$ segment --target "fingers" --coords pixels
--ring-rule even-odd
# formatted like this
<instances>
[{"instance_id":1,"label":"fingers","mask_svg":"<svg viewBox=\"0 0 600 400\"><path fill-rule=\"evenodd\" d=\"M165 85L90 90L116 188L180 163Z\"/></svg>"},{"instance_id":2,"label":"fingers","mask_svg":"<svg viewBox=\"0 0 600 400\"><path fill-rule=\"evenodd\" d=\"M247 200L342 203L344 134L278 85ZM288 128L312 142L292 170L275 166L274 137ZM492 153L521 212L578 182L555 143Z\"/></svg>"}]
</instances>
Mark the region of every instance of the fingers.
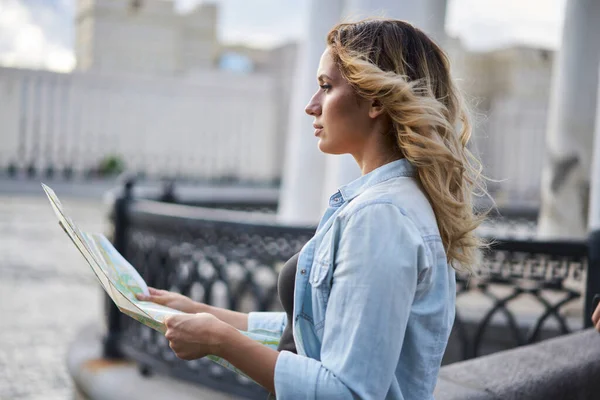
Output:
<instances>
[{"instance_id":1,"label":"fingers","mask_svg":"<svg viewBox=\"0 0 600 400\"><path fill-rule=\"evenodd\" d=\"M151 296L147 296L142 293L136 293L135 296L138 300L145 301Z\"/></svg>"},{"instance_id":2,"label":"fingers","mask_svg":"<svg viewBox=\"0 0 600 400\"><path fill-rule=\"evenodd\" d=\"M594 325L597 325L600 319L600 307L597 307L594 311L591 318Z\"/></svg>"},{"instance_id":3,"label":"fingers","mask_svg":"<svg viewBox=\"0 0 600 400\"><path fill-rule=\"evenodd\" d=\"M144 301L148 301L153 302L158 304L162 304L167 300L165 296L164 295L169 292L166 291L149 287L149 295L144 295L143 293L137 294L136 293L136 298L139 300Z\"/></svg>"},{"instance_id":4,"label":"fingers","mask_svg":"<svg viewBox=\"0 0 600 400\"><path fill-rule=\"evenodd\" d=\"M167 291L159 289L154 288L152 287L148 287L148 288L150 295L152 295L159 296L167 293Z\"/></svg>"},{"instance_id":5,"label":"fingers","mask_svg":"<svg viewBox=\"0 0 600 400\"><path fill-rule=\"evenodd\" d=\"M597 307L593 314L592 319L593 325L594 323L595 328L599 333L600 331L600 307Z\"/></svg>"},{"instance_id":6,"label":"fingers","mask_svg":"<svg viewBox=\"0 0 600 400\"><path fill-rule=\"evenodd\" d=\"M136 294L136 298L141 301L145 301L159 303L161 299L159 296L151 295L146 295L142 293L138 293L140 294Z\"/></svg>"},{"instance_id":7,"label":"fingers","mask_svg":"<svg viewBox=\"0 0 600 400\"><path fill-rule=\"evenodd\" d=\"M600 332L600 304L598 304L595 309L593 313L591 318L593 323L598 331Z\"/></svg>"}]
</instances>

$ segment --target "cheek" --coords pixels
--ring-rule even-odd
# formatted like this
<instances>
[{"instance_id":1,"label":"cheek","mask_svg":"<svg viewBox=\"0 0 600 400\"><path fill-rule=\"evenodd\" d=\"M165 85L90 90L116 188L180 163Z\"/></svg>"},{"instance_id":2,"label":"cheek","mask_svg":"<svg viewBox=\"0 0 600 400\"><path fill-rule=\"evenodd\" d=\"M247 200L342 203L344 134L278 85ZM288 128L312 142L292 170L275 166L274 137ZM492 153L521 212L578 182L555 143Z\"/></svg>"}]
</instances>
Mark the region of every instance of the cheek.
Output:
<instances>
[{"instance_id":1,"label":"cheek","mask_svg":"<svg viewBox=\"0 0 600 400\"><path fill-rule=\"evenodd\" d=\"M353 95L346 95L335 98L331 98L330 101L323 105L323 114L331 129L341 134L345 137L350 138L360 134L368 128L367 124L368 116L359 106Z\"/></svg>"},{"instance_id":2,"label":"cheek","mask_svg":"<svg viewBox=\"0 0 600 400\"><path fill-rule=\"evenodd\" d=\"M336 118L336 99L334 98L326 98L322 103L322 113L323 119L328 120L326 121L335 120Z\"/></svg>"},{"instance_id":3,"label":"cheek","mask_svg":"<svg viewBox=\"0 0 600 400\"><path fill-rule=\"evenodd\" d=\"M351 118L352 111L349 107L349 105L344 96L334 95L326 100L323 104L323 114L326 120L331 124L330 128L337 128L347 124Z\"/></svg>"}]
</instances>

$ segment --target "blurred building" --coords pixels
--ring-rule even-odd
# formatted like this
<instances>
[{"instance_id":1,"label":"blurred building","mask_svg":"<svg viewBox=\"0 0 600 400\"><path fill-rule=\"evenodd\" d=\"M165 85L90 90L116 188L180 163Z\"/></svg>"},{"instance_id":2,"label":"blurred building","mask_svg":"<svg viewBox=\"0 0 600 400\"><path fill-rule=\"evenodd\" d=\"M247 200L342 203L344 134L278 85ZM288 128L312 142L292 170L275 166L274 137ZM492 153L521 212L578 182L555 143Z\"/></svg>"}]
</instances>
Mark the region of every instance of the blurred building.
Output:
<instances>
[{"instance_id":1,"label":"blurred building","mask_svg":"<svg viewBox=\"0 0 600 400\"><path fill-rule=\"evenodd\" d=\"M545 140L554 52L544 49L518 46L486 52L466 52L457 40L453 40L448 47L455 69L454 73L464 93L471 108L474 127L474 147L481 157L486 175L490 178L500 181L490 183L489 188L499 202L537 202L539 197L541 174L545 153Z\"/></svg>"},{"instance_id":2,"label":"blurred building","mask_svg":"<svg viewBox=\"0 0 600 400\"><path fill-rule=\"evenodd\" d=\"M112 154L121 157L129 169L150 175L273 182L281 178L297 45L293 43L269 50L219 43L217 37L217 6L206 2L191 12L183 14L175 13L172 2L161 0L77 0L76 41L77 70L70 74L0 68L2 146L0 150L0 168L6 170L7 166L36 173L70 171L78 175L94 170L103 159ZM467 52L457 40L448 40L447 49L453 61L454 72L474 111L474 147L483 159L486 175L502 182L489 185L499 201L538 201L553 53L542 49L514 47L482 53Z\"/></svg>"},{"instance_id":3,"label":"blurred building","mask_svg":"<svg viewBox=\"0 0 600 400\"><path fill-rule=\"evenodd\" d=\"M171 75L212 68L216 65L219 52L216 30L217 16L217 5L209 3L204 4L185 14L176 13L171 2L152 0L78 0L75 24L76 30L76 42L75 51L78 70L100 72L112 74L134 74Z\"/></svg>"},{"instance_id":4,"label":"blurred building","mask_svg":"<svg viewBox=\"0 0 600 400\"><path fill-rule=\"evenodd\" d=\"M274 182L280 177L287 113L290 83L292 79L296 44L290 44L269 50L219 44L216 33L217 5L205 3L188 13L180 14L174 11L172 2L161 0L78 0L75 24L77 67L73 73L67 74L0 67L2 145L0 149L0 168L28 172L35 175L67 173L78 177L92 172L108 157L120 157L130 170L153 176L182 176L191 178Z\"/></svg>"}]
</instances>

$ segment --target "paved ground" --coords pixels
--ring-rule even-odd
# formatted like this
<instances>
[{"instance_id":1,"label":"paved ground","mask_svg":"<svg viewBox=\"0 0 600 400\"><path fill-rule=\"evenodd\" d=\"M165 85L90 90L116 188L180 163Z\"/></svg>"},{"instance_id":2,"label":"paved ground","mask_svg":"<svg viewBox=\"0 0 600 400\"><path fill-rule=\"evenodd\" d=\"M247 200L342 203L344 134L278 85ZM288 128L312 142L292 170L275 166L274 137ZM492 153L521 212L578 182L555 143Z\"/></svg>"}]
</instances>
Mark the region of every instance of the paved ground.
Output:
<instances>
[{"instance_id":1,"label":"paved ground","mask_svg":"<svg viewBox=\"0 0 600 400\"><path fill-rule=\"evenodd\" d=\"M65 361L67 349L81 327L89 323L102 321L102 291L84 260L60 228L38 180L19 179L15 180L0 176L0 314L3 318L0 327L0 400L26 399L61 400L72 398L72 381L67 371ZM44 181L54 189L71 218L85 231L106 232L105 219L107 209L103 200L105 193L115 186L115 181L68 182L62 181ZM213 193L213 188L202 190Z\"/></svg>"},{"instance_id":2,"label":"paved ground","mask_svg":"<svg viewBox=\"0 0 600 400\"><path fill-rule=\"evenodd\" d=\"M0 182L0 314L2 318L0 333L0 399L42 399L47 400L72 398L72 384L65 365L66 351L76 332L88 321L100 321L102 296L101 290L83 259L57 224L51 209L40 188L37 196L34 191L24 192L13 185L9 187ZM104 232L103 207L98 195L61 196L61 192L57 190L63 204L77 223L85 230Z\"/></svg>"}]
</instances>

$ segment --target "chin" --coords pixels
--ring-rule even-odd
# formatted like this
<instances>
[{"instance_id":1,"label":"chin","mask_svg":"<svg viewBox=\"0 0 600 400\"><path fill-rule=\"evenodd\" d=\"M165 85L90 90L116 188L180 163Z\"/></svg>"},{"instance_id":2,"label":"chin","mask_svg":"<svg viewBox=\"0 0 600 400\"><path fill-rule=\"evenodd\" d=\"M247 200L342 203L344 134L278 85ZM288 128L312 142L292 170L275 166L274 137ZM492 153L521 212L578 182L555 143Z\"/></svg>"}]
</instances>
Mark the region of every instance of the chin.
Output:
<instances>
[{"instance_id":1,"label":"chin","mask_svg":"<svg viewBox=\"0 0 600 400\"><path fill-rule=\"evenodd\" d=\"M337 147L336 146L329 143L321 138L318 143L318 147L320 151L326 154L337 155L348 153Z\"/></svg>"},{"instance_id":2,"label":"chin","mask_svg":"<svg viewBox=\"0 0 600 400\"><path fill-rule=\"evenodd\" d=\"M318 147L321 152L328 154L333 154L330 147L327 142L328 141L325 141L321 138L318 143Z\"/></svg>"}]
</instances>

